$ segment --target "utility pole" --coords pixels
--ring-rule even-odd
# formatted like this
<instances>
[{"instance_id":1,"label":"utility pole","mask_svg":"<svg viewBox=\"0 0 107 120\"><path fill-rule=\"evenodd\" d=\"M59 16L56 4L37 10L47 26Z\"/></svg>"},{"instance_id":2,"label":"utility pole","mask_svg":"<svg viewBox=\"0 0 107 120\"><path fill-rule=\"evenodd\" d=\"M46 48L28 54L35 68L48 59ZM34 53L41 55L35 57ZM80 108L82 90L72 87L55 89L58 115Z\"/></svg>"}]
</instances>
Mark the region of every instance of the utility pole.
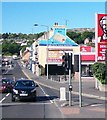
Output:
<instances>
[{"instance_id":1,"label":"utility pole","mask_svg":"<svg viewBox=\"0 0 107 120\"><path fill-rule=\"evenodd\" d=\"M48 46L49 34L49 26L45 25L40 25L46 27L47 29L47 35L46 33L47 37L46 35L47 43L47 51L46 49L47 53L47 57L46 61L47 65L47 80L49 78L48 75L49 77L48 73L49 71L48 66L49 68L48 61Z\"/></svg>"},{"instance_id":2,"label":"utility pole","mask_svg":"<svg viewBox=\"0 0 107 120\"><path fill-rule=\"evenodd\" d=\"M71 80L71 76L72 70L71 72L72 59L72 53L69 53L68 63L69 69L69 106L73 105L72 104L72 87Z\"/></svg>"},{"instance_id":3,"label":"utility pole","mask_svg":"<svg viewBox=\"0 0 107 120\"><path fill-rule=\"evenodd\" d=\"M79 106L82 107L82 87L81 74L81 53L79 53Z\"/></svg>"}]
</instances>

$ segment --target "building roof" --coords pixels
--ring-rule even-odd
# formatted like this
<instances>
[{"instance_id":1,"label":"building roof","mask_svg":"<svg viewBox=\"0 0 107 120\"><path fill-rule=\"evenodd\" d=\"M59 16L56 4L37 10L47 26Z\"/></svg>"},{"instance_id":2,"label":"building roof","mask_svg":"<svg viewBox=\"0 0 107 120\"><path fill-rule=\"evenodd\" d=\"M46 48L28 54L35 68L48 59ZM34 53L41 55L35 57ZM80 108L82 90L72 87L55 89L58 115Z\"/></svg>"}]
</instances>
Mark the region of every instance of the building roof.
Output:
<instances>
[{"instance_id":1,"label":"building roof","mask_svg":"<svg viewBox=\"0 0 107 120\"><path fill-rule=\"evenodd\" d=\"M41 40L39 41L39 45L44 46L48 45L46 44L54 46L54 45L57 46L61 46L59 45L66 46L78 46L78 44L76 43L71 39L67 36L64 36L58 33L57 33L48 40Z\"/></svg>"},{"instance_id":2,"label":"building roof","mask_svg":"<svg viewBox=\"0 0 107 120\"><path fill-rule=\"evenodd\" d=\"M39 45L42 46L46 46L47 44L53 46L78 46L78 44L73 41L73 40L66 35L66 26L63 26L56 24L54 26L54 30L53 28L54 31L51 37L50 36L48 40L44 39L39 40ZM49 37L49 33L48 31L48 35Z\"/></svg>"}]
</instances>

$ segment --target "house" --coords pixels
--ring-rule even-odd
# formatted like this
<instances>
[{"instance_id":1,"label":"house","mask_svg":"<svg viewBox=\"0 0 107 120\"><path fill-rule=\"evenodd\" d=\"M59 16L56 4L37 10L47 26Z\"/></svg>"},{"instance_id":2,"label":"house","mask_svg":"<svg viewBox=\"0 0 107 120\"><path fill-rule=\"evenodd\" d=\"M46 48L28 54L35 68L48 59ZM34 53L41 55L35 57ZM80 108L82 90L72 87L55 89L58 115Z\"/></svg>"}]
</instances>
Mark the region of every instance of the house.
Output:
<instances>
[{"instance_id":1,"label":"house","mask_svg":"<svg viewBox=\"0 0 107 120\"><path fill-rule=\"evenodd\" d=\"M22 54L22 60L24 67L27 67L29 63L30 58L30 54L31 54L29 49L26 49Z\"/></svg>"}]
</instances>

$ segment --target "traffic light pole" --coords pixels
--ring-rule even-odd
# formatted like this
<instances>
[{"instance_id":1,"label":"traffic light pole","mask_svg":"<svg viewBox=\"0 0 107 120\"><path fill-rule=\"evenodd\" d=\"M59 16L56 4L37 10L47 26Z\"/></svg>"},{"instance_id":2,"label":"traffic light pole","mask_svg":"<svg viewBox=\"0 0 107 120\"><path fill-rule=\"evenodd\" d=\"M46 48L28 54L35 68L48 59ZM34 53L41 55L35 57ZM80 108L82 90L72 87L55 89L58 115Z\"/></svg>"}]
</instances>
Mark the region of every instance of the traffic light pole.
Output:
<instances>
[{"instance_id":1,"label":"traffic light pole","mask_svg":"<svg viewBox=\"0 0 107 120\"><path fill-rule=\"evenodd\" d=\"M79 106L82 107L82 87L81 74L81 53L79 53Z\"/></svg>"},{"instance_id":2,"label":"traffic light pole","mask_svg":"<svg viewBox=\"0 0 107 120\"><path fill-rule=\"evenodd\" d=\"M69 106L73 105L72 104L72 90L71 77L71 60L72 62L71 58L72 60L71 53L69 53Z\"/></svg>"}]
</instances>

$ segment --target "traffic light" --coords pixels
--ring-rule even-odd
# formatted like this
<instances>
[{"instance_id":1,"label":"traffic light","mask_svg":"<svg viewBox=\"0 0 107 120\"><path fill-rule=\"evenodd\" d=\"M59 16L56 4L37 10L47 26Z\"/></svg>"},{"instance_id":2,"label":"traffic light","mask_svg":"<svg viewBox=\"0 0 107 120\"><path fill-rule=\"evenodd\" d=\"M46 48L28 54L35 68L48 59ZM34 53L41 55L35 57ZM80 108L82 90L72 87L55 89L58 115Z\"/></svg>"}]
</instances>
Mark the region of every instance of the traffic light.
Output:
<instances>
[{"instance_id":1,"label":"traffic light","mask_svg":"<svg viewBox=\"0 0 107 120\"><path fill-rule=\"evenodd\" d=\"M69 68L68 60L69 62L69 53L64 53L66 54L62 56L62 61L63 59L62 65L66 70L67 72Z\"/></svg>"},{"instance_id":2,"label":"traffic light","mask_svg":"<svg viewBox=\"0 0 107 120\"><path fill-rule=\"evenodd\" d=\"M72 70L72 54L71 52L69 56L69 53L64 53L66 54L62 56L62 61L63 59L62 65L65 69L65 71L68 71L69 69Z\"/></svg>"}]
</instances>

